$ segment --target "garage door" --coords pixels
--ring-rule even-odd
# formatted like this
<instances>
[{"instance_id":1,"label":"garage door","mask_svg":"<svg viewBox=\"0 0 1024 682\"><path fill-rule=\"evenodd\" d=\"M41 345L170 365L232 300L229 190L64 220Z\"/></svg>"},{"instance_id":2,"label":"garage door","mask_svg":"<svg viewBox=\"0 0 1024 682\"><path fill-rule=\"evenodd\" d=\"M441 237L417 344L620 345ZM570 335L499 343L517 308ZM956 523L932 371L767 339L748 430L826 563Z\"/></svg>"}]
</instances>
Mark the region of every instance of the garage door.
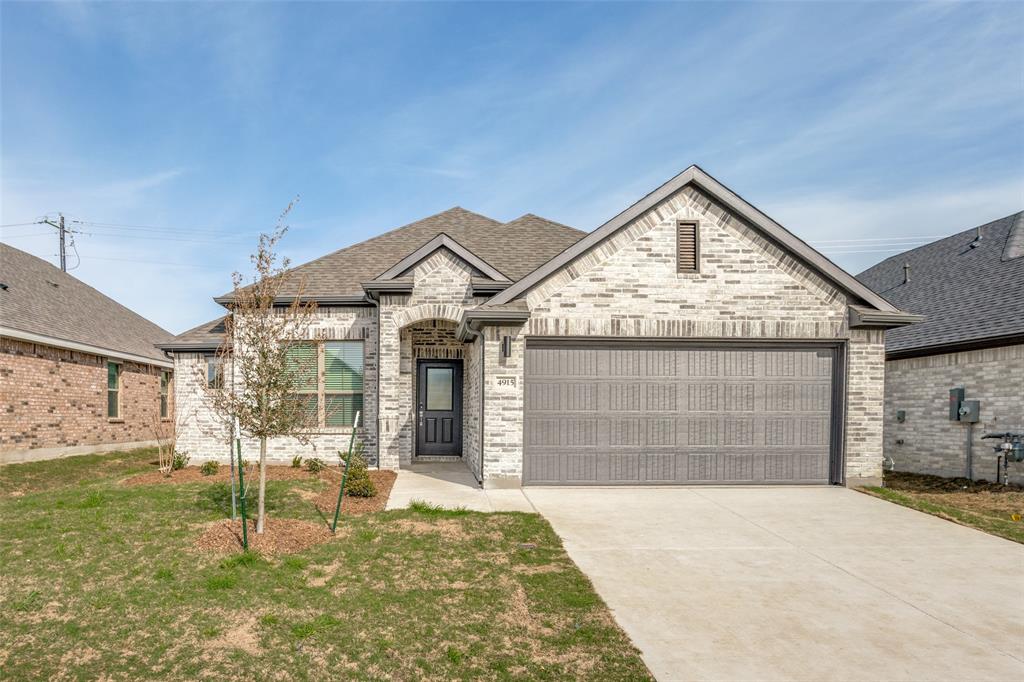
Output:
<instances>
[{"instance_id":1,"label":"garage door","mask_svg":"<svg viewBox=\"0 0 1024 682\"><path fill-rule=\"evenodd\" d=\"M527 344L525 373L524 484L622 484L829 483L834 348L799 347L703 347L636 343L630 346L598 346L581 344Z\"/></svg>"}]
</instances>

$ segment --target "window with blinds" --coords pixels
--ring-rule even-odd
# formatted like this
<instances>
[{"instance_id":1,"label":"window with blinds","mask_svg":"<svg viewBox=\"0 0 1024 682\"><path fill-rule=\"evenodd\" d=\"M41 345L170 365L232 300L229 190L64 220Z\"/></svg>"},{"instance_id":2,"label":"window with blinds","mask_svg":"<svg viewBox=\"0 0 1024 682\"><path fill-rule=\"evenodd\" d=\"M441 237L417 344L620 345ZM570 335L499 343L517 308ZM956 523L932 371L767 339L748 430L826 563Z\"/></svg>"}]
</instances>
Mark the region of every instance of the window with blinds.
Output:
<instances>
[{"instance_id":1,"label":"window with blinds","mask_svg":"<svg viewBox=\"0 0 1024 682\"><path fill-rule=\"evenodd\" d=\"M356 413L362 410L363 398L363 343L359 341L332 341L324 343L324 387L325 421L326 426L343 427L352 427Z\"/></svg>"},{"instance_id":2,"label":"window with blinds","mask_svg":"<svg viewBox=\"0 0 1024 682\"><path fill-rule=\"evenodd\" d=\"M107 416L111 419L120 419L121 363L107 361Z\"/></svg>"},{"instance_id":3,"label":"window with blinds","mask_svg":"<svg viewBox=\"0 0 1024 682\"><path fill-rule=\"evenodd\" d=\"M287 366L290 377L293 399L306 409L310 424L319 424L318 412L319 402L318 360L319 350L319 344L309 343L298 343L290 345L287 351Z\"/></svg>"},{"instance_id":4,"label":"window with blinds","mask_svg":"<svg viewBox=\"0 0 1024 682\"><path fill-rule=\"evenodd\" d=\"M161 378L159 398L159 413L161 419L167 419L169 416L169 399L170 373L164 370L161 374Z\"/></svg>"},{"instance_id":5,"label":"window with blinds","mask_svg":"<svg viewBox=\"0 0 1024 682\"><path fill-rule=\"evenodd\" d=\"M344 428L353 426L356 413L363 409L363 383L364 373L362 341L328 341L321 343L297 343L288 348L288 362L295 386L295 399L302 402L310 412L312 423L322 427Z\"/></svg>"},{"instance_id":6,"label":"window with blinds","mask_svg":"<svg viewBox=\"0 0 1024 682\"><path fill-rule=\"evenodd\" d=\"M699 244L698 223L690 221L677 221L677 273L694 273L699 272Z\"/></svg>"}]
</instances>

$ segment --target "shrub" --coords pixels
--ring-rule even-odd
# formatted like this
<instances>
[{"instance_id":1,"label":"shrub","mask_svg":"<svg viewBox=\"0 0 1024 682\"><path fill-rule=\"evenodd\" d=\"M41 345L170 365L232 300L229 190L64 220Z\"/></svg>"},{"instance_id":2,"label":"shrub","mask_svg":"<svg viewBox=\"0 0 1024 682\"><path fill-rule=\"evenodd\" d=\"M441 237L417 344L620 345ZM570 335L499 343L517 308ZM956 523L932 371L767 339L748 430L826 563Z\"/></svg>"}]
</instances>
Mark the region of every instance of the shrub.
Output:
<instances>
[{"instance_id":1,"label":"shrub","mask_svg":"<svg viewBox=\"0 0 1024 682\"><path fill-rule=\"evenodd\" d=\"M317 457L313 457L306 460L306 469L311 473L318 473L326 468L327 466L323 459Z\"/></svg>"},{"instance_id":2,"label":"shrub","mask_svg":"<svg viewBox=\"0 0 1024 682\"><path fill-rule=\"evenodd\" d=\"M346 483L346 491L348 495L356 497L374 497L377 493L375 486L368 475L367 463L362 455L363 448L361 441L351 457L347 474Z\"/></svg>"},{"instance_id":3,"label":"shrub","mask_svg":"<svg viewBox=\"0 0 1024 682\"><path fill-rule=\"evenodd\" d=\"M206 461L201 465L200 469L200 473L205 476L210 476L214 475L218 472L219 468L219 463L215 461Z\"/></svg>"},{"instance_id":4,"label":"shrub","mask_svg":"<svg viewBox=\"0 0 1024 682\"><path fill-rule=\"evenodd\" d=\"M184 451L175 449L172 459L171 468L173 470L180 470L186 467L190 459L190 455Z\"/></svg>"},{"instance_id":5,"label":"shrub","mask_svg":"<svg viewBox=\"0 0 1024 682\"><path fill-rule=\"evenodd\" d=\"M292 468L297 468L295 469L301 468L303 460L303 456L294 456L291 463Z\"/></svg>"}]
</instances>

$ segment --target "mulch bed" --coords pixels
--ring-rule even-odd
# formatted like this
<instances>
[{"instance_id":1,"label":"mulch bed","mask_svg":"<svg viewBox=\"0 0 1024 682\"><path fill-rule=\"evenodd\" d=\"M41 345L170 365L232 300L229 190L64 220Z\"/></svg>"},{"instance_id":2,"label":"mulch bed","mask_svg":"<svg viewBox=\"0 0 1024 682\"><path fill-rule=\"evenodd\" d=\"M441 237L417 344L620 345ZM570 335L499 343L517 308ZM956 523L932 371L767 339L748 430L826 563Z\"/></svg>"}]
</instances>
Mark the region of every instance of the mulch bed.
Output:
<instances>
[{"instance_id":1,"label":"mulch bed","mask_svg":"<svg viewBox=\"0 0 1024 682\"><path fill-rule=\"evenodd\" d=\"M329 528L324 523L266 517L264 533L260 534L255 533L256 524L254 519L249 519L248 541L250 550L265 555L274 555L298 552L313 546L326 542L334 537ZM242 530L241 521L222 520L207 525L204 531L195 542L195 547L203 551L218 554L228 554L242 551Z\"/></svg>"},{"instance_id":2,"label":"mulch bed","mask_svg":"<svg viewBox=\"0 0 1024 682\"><path fill-rule=\"evenodd\" d=\"M343 502L341 514L354 515L383 511L387 503L392 488L396 479L396 472L388 470L372 470L367 473L378 491L374 497L366 498L345 495ZM317 496L314 503L321 512L332 519L336 507L340 483L340 473L335 470L330 470L330 475L336 479L331 485Z\"/></svg>"},{"instance_id":3,"label":"mulch bed","mask_svg":"<svg viewBox=\"0 0 1024 682\"><path fill-rule=\"evenodd\" d=\"M169 477L158 470L136 475L121 482L128 486L168 483L179 484L197 482L228 482L230 478L230 466L222 464L214 475L203 475L198 466L189 466L179 470L172 471ZM267 467L267 480L308 480L329 477L333 474L339 475L338 470L329 468L315 474L311 473L304 468L296 468L288 466L276 466L272 465ZM245 472L248 479L257 480L259 476L259 468L251 467Z\"/></svg>"},{"instance_id":4,"label":"mulch bed","mask_svg":"<svg viewBox=\"0 0 1024 682\"><path fill-rule=\"evenodd\" d=\"M1004 485L983 480L972 481L964 477L948 478L932 475L893 471L885 473L885 486L892 489L910 492L931 493L1019 493L1024 492L1024 486L1013 484Z\"/></svg>"}]
</instances>

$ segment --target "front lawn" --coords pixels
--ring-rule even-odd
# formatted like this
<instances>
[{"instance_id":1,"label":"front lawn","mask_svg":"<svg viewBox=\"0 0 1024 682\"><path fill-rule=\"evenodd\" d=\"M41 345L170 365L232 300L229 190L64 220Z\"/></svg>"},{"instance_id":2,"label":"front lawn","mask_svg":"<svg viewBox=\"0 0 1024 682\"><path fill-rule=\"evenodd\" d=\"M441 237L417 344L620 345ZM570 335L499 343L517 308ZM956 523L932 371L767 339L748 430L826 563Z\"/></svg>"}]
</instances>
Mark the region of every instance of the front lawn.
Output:
<instances>
[{"instance_id":1,"label":"front lawn","mask_svg":"<svg viewBox=\"0 0 1024 682\"><path fill-rule=\"evenodd\" d=\"M922 511L1020 543L1024 542L1024 488L970 481L962 478L951 479L934 476L901 472L887 472L884 481L885 487L864 488L865 492L898 504Z\"/></svg>"},{"instance_id":2,"label":"front lawn","mask_svg":"<svg viewBox=\"0 0 1024 682\"><path fill-rule=\"evenodd\" d=\"M484 514L423 508L343 517L337 538L298 553L264 557L254 554L215 555L194 546L206 525L224 518L230 502L226 483L220 481L126 486L121 481L152 468L153 451L137 451L0 467L0 678L9 679L69 678L74 679L480 679L651 679L647 669L585 577L570 560L547 522L537 514ZM323 522L312 501L328 483L312 478L268 482L269 517Z\"/></svg>"}]
</instances>

